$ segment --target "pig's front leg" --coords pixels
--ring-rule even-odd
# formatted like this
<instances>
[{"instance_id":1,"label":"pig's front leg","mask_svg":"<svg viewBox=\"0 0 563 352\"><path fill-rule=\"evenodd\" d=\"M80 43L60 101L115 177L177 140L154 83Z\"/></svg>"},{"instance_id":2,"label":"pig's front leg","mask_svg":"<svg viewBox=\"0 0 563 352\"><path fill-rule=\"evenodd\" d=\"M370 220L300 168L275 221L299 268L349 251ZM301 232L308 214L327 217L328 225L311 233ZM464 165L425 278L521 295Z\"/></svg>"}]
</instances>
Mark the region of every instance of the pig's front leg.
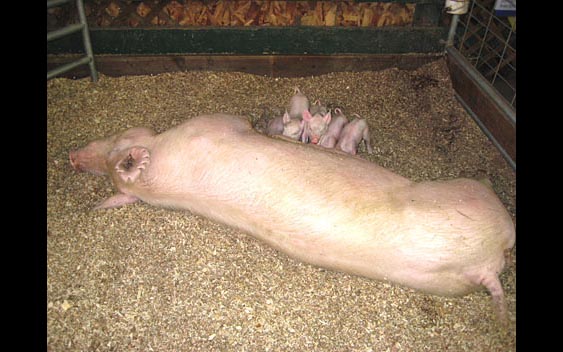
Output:
<instances>
[{"instance_id":1,"label":"pig's front leg","mask_svg":"<svg viewBox=\"0 0 563 352\"><path fill-rule=\"evenodd\" d=\"M116 208L124 205L134 203L140 199L134 196L121 193L115 195L108 198L101 202L92 209L96 210L101 209Z\"/></svg>"}]
</instances>

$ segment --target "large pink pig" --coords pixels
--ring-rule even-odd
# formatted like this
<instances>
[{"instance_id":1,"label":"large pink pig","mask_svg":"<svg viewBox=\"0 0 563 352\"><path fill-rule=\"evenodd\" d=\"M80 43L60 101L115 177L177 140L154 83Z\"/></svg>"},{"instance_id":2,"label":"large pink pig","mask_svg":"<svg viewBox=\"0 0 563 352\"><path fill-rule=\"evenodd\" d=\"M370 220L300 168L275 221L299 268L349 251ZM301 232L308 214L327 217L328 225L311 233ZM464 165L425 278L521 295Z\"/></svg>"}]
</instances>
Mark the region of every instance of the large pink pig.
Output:
<instances>
[{"instance_id":1,"label":"large pink pig","mask_svg":"<svg viewBox=\"0 0 563 352\"><path fill-rule=\"evenodd\" d=\"M109 174L117 189L117 194L99 204L97 208L111 208L140 200L152 205L187 210L239 229L252 235L294 258L314 265L380 280L386 280L433 294L450 296L467 294L483 286L489 290L501 318L505 321L507 316L503 291L498 276L505 264L504 251L514 246L515 229L510 217L492 189L479 182L468 179L441 181L413 182L369 161L323 148L269 137L254 131L246 118L221 114L198 116L159 135L147 128L134 128L100 141L93 142L82 149L70 152L70 161L75 170L91 172L98 175ZM321 179L324 187L312 187Z\"/></svg>"}]
</instances>

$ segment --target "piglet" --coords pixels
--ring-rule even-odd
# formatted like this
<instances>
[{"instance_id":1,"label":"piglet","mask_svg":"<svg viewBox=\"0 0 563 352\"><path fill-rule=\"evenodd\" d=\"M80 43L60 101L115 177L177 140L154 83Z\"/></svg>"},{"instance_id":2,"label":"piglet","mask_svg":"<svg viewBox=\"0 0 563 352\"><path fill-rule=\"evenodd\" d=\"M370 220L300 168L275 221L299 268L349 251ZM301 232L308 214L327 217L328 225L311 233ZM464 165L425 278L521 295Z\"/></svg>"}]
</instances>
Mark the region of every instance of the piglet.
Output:
<instances>
[{"instance_id":1,"label":"piglet","mask_svg":"<svg viewBox=\"0 0 563 352\"><path fill-rule=\"evenodd\" d=\"M300 140L301 138L304 124L302 120L304 111L308 111L309 107L309 101L307 97L302 93L298 87L294 87L294 94L290 100L288 108L283 116L282 115L283 130L282 134L285 136L295 140Z\"/></svg>"},{"instance_id":2,"label":"piglet","mask_svg":"<svg viewBox=\"0 0 563 352\"><path fill-rule=\"evenodd\" d=\"M293 119L302 119L302 114L304 110L309 110L309 106L310 106L308 98L302 93L298 87L294 87L294 94L291 98L289 103L288 110L289 117Z\"/></svg>"},{"instance_id":3,"label":"piglet","mask_svg":"<svg viewBox=\"0 0 563 352\"><path fill-rule=\"evenodd\" d=\"M357 155L357 148L360 142L364 140L368 154L372 154L373 152L370 142L369 129L365 119L360 118L359 115L355 114L357 117L345 126L344 127L341 133L340 138L336 144L336 148L353 155Z\"/></svg>"},{"instance_id":4,"label":"piglet","mask_svg":"<svg viewBox=\"0 0 563 352\"><path fill-rule=\"evenodd\" d=\"M326 133L320 137L318 144L326 148L334 148L340 136L342 130L344 126L348 123L348 119L346 117L342 112L340 108L334 109L335 115L331 120Z\"/></svg>"},{"instance_id":5,"label":"piglet","mask_svg":"<svg viewBox=\"0 0 563 352\"><path fill-rule=\"evenodd\" d=\"M284 116L279 116L269 121L267 126L266 133L271 136L274 135L282 135L284 130L283 117Z\"/></svg>"},{"instance_id":6,"label":"piglet","mask_svg":"<svg viewBox=\"0 0 563 352\"><path fill-rule=\"evenodd\" d=\"M303 131L304 125L304 120L297 118L291 118L289 113L286 111L282 118L283 130L282 134L285 136L290 138L294 140L300 140ZM304 110L307 111L309 110Z\"/></svg>"},{"instance_id":7,"label":"piglet","mask_svg":"<svg viewBox=\"0 0 563 352\"><path fill-rule=\"evenodd\" d=\"M312 116L314 116L318 114L323 115L323 116L327 114L329 110L328 109L326 106L322 105L319 99L318 99L310 106L309 111L310 112Z\"/></svg>"},{"instance_id":8,"label":"piglet","mask_svg":"<svg viewBox=\"0 0 563 352\"><path fill-rule=\"evenodd\" d=\"M304 125L302 137L302 142L305 143L309 142L313 144L318 144L321 137L327 132L329 124L331 120L331 112L329 111L324 115L319 114L312 115L308 110L303 112L303 117Z\"/></svg>"}]
</instances>

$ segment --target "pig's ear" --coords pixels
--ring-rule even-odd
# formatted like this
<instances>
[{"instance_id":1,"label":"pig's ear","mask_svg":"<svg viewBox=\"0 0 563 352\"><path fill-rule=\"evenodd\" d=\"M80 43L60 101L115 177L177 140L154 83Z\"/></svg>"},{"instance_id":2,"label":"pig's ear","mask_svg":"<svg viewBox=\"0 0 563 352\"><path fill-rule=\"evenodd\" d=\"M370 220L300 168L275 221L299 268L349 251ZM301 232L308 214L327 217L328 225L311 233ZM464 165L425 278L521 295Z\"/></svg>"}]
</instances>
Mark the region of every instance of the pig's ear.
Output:
<instances>
[{"instance_id":1,"label":"pig's ear","mask_svg":"<svg viewBox=\"0 0 563 352\"><path fill-rule=\"evenodd\" d=\"M308 109L306 109L302 112L302 116L303 120L308 121L310 121L312 117L312 116Z\"/></svg>"},{"instance_id":2,"label":"pig's ear","mask_svg":"<svg viewBox=\"0 0 563 352\"><path fill-rule=\"evenodd\" d=\"M286 110L282 118L282 122L285 124L289 123L291 119L288 112L286 111L288 110Z\"/></svg>"},{"instance_id":3,"label":"pig's ear","mask_svg":"<svg viewBox=\"0 0 563 352\"><path fill-rule=\"evenodd\" d=\"M132 182L136 181L141 174L144 169L150 164L150 154L147 148L139 147L135 146L130 148L126 151L125 156L120 160L119 160L115 166L115 170L121 179L126 182Z\"/></svg>"},{"instance_id":4,"label":"pig's ear","mask_svg":"<svg viewBox=\"0 0 563 352\"><path fill-rule=\"evenodd\" d=\"M326 124L330 123L331 119L331 113L330 111L325 115L324 115L323 119L325 123L328 123Z\"/></svg>"}]
</instances>

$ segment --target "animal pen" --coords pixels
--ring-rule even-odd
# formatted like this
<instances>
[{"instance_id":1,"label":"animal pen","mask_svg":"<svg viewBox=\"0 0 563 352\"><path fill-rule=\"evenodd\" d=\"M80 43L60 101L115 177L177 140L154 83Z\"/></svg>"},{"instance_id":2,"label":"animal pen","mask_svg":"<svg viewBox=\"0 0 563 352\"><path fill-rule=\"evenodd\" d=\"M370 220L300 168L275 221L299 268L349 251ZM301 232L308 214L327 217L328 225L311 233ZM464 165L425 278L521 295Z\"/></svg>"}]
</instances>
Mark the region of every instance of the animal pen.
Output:
<instances>
[{"instance_id":1,"label":"animal pen","mask_svg":"<svg viewBox=\"0 0 563 352\"><path fill-rule=\"evenodd\" d=\"M510 323L503 329L495 324L488 292L479 291L463 297L438 297L391 284L335 272L300 263L231 228L195 215L138 204L108 211L90 211L99 201L113 192L108 180L73 173L68 162L68 151L96 138L108 136L134 126L149 126L160 132L203 113L224 112L246 116L256 128L282 113L295 87L327 105L367 119L375 153L369 155L360 147L359 156L415 181L458 178L487 178L515 222L516 116L516 42L515 1L486 0L272 1L113 0L49 0L47 11L47 204L48 285L47 290L47 345L49 350L136 351L272 350L359 351L516 350L516 251L513 247L501 278L508 305Z\"/></svg>"}]
</instances>

